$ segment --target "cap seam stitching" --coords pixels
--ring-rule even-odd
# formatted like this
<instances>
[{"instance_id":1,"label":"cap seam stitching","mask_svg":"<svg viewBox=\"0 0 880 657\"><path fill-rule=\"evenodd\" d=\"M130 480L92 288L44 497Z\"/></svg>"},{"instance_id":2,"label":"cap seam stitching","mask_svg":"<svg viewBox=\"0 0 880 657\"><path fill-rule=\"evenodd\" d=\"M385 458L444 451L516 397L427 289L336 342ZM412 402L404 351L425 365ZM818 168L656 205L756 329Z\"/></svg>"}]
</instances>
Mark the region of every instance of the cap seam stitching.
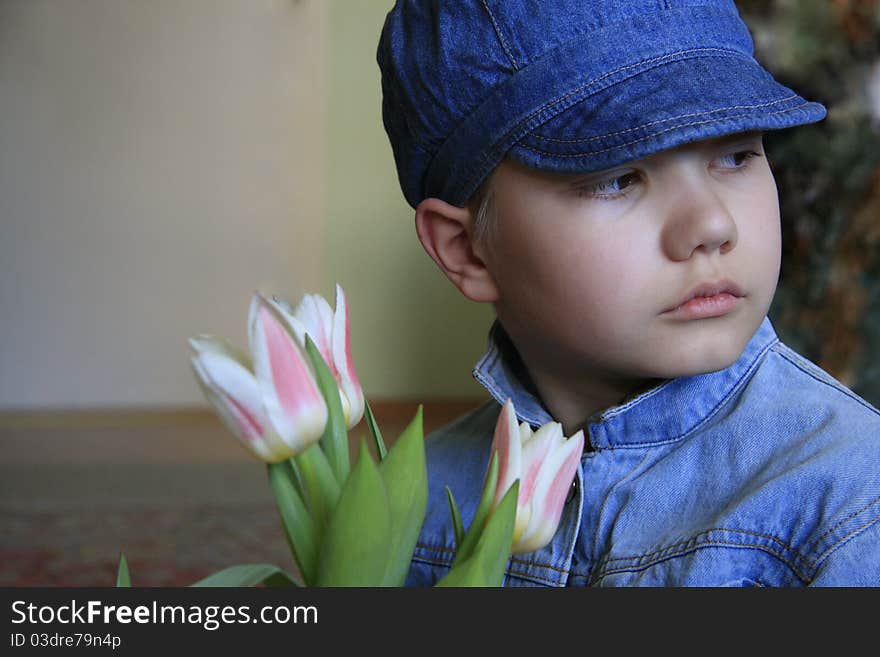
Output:
<instances>
[{"instance_id":1,"label":"cap seam stitching","mask_svg":"<svg viewBox=\"0 0 880 657\"><path fill-rule=\"evenodd\" d=\"M581 84L558 97L548 101L539 107L533 110L500 138L496 140L493 146L485 151L477 164L467 169L464 175L460 177L469 187L474 179L484 177L487 172L487 164L494 156L499 144L506 143L514 134L513 145L530 131L527 127L536 117L549 108L563 103L572 96L578 95L590 87L615 74L633 68L640 68L659 61L699 52L717 52L726 53L732 57L746 58L752 60L753 58L737 50L721 48L693 48L680 50L619 67L587 82ZM455 130L444 142L438 151L438 155L457 132ZM545 122L569 108L565 107L543 121ZM690 57L681 57L672 61L679 61ZM584 94L585 98L592 94ZM526 128L522 135L516 134L522 132ZM630 78L638 74L634 73Z\"/></svg>"},{"instance_id":2,"label":"cap seam stitching","mask_svg":"<svg viewBox=\"0 0 880 657\"><path fill-rule=\"evenodd\" d=\"M629 64L619 67L602 75L571 89L557 98L548 101L539 107L534 109L529 115L525 117L512 129L505 134L505 138L520 129L542 112L548 108L561 103L571 96L576 95L607 78L627 69L640 68L647 64L650 64L681 55L703 52L712 52L727 53L727 56L752 58L739 51L722 48L693 48L680 50ZM684 57L673 61L680 61L691 57ZM635 73L632 77L639 74Z\"/></svg>"},{"instance_id":3,"label":"cap seam stitching","mask_svg":"<svg viewBox=\"0 0 880 657\"><path fill-rule=\"evenodd\" d=\"M697 121L680 124L660 131L655 132L638 139L601 150L584 151L579 153L563 154L554 153L529 146L525 144L518 144L522 148L543 155L560 158L575 158L599 154L629 146L655 137L668 132L691 126L716 123L742 117L741 116L732 116L704 121ZM767 117L794 111L802 110L805 105L810 105L809 100L793 107L769 113L762 116Z\"/></svg>"},{"instance_id":4,"label":"cap seam stitching","mask_svg":"<svg viewBox=\"0 0 880 657\"><path fill-rule=\"evenodd\" d=\"M738 105L713 109L703 112L688 113L662 119L630 128L622 131L607 133L589 137L585 137L574 139L559 139L533 133L527 136L528 139L539 139L543 141L558 143L578 143L591 141L624 134L640 130L654 125L688 117L703 116L714 113L734 109L752 109L769 106L800 97L796 94L791 95L772 101L764 103L752 105Z\"/></svg>"},{"instance_id":5,"label":"cap seam stitching","mask_svg":"<svg viewBox=\"0 0 880 657\"><path fill-rule=\"evenodd\" d=\"M502 48L514 69L518 71L520 68L516 60L510 50L497 22L495 17L488 5L486 0L481 0L481 4L487 13L493 26L493 28Z\"/></svg>"}]
</instances>

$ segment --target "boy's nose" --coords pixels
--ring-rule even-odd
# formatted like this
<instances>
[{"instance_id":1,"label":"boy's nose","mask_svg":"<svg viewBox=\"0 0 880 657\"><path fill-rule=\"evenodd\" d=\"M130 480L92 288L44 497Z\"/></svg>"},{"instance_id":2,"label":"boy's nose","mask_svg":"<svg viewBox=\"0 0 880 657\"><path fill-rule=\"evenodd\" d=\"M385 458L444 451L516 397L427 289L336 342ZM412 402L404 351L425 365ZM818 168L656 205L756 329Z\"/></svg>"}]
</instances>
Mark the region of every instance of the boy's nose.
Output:
<instances>
[{"instance_id":1,"label":"boy's nose","mask_svg":"<svg viewBox=\"0 0 880 657\"><path fill-rule=\"evenodd\" d=\"M669 209L669 217L665 223L662 237L663 247L668 257L677 261L687 260L697 252L702 251L708 256L718 250L722 256L736 247L738 235L737 226L731 211L720 197L711 189L693 190L688 186L677 193L677 200Z\"/></svg>"}]
</instances>

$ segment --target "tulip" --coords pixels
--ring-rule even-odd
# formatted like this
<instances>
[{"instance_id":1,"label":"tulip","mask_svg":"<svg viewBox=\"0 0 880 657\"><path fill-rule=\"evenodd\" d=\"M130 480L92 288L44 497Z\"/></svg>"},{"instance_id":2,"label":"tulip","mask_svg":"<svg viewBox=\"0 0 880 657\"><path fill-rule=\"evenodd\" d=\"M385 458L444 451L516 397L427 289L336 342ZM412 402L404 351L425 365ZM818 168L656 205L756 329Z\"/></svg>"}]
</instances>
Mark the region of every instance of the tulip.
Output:
<instances>
[{"instance_id":1,"label":"tulip","mask_svg":"<svg viewBox=\"0 0 880 657\"><path fill-rule=\"evenodd\" d=\"M252 358L224 340L206 334L191 339L190 343L197 353L192 359L192 366L203 392L230 431L262 461L276 463L298 454L321 438L327 421L327 408L306 355L296 339L283 311L275 304L256 293L252 299L249 315L248 332Z\"/></svg>"},{"instance_id":2,"label":"tulip","mask_svg":"<svg viewBox=\"0 0 880 657\"><path fill-rule=\"evenodd\" d=\"M301 346L305 344L305 333L310 336L327 364L337 383L346 426L350 429L356 425L363 416L365 404L363 392L355 371L351 355L349 321L346 298L341 286L336 284L336 309L334 314L325 298L316 294L305 294L294 311L284 301L276 300L284 313Z\"/></svg>"},{"instance_id":3,"label":"tulip","mask_svg":"<svg viewBox=\"0 0 880 657\"><path fill-rule=\"evenodd\" d=\"M563 506L577 469L584 446L584 437L582 429L569 438L564 437L561 424L554 422L547 423L534 432L526 422L518 425L513 403L509 398L504 405L496 425L492 449L498 451L499 461L498 477L493 506L497 506L514 481L520 480L511 552L517 554L535 551L549 543L555 533L559 523Z\"/></svg>"}]
</instances>

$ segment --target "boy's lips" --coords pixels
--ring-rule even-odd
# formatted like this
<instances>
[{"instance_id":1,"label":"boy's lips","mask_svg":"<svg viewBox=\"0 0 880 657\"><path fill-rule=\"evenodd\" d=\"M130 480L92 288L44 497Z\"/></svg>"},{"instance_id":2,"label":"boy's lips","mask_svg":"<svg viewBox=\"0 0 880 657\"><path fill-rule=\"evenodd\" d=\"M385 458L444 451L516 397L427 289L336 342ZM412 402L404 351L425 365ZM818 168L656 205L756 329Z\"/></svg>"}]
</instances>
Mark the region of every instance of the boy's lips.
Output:
<instances>
[{"instance_id":1,"label":"boy's lips","mask_svg":"<svg viewBox=\"0 0 880 657\"><path fill-rule=\"evenodd\" d=\"M735 298L740 298L746 296L745 293L737 283L729 279L722 279L716 282L703 282L691 289L679 302L663 311L663 313L673 312L697 297L715 297L718 295L729 295Z\"/></svg>"}]
</instances>

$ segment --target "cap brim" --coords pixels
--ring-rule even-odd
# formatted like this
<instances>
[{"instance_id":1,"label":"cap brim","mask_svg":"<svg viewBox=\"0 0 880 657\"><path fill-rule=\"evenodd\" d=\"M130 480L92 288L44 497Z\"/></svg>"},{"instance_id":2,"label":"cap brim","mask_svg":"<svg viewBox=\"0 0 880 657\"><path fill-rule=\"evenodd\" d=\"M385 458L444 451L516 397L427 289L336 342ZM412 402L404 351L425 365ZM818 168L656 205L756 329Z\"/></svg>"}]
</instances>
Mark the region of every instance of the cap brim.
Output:
<instances>
[{"instance_id":1,"label":"cap brim","mask_svg":"<svg viewBox=\"0 0 880 657\"><path fill-rule=\"evenodd\" d=\"M507 154L520 163L537 169L568 173L600 171L690 142L754 130L774 130L821 121L827 115L823 104L808 101L778 82L754 60L725 56L701 56L666 63L643 71L584 99L536 128L512 147Z\"/></svg>"}]
</instances>

